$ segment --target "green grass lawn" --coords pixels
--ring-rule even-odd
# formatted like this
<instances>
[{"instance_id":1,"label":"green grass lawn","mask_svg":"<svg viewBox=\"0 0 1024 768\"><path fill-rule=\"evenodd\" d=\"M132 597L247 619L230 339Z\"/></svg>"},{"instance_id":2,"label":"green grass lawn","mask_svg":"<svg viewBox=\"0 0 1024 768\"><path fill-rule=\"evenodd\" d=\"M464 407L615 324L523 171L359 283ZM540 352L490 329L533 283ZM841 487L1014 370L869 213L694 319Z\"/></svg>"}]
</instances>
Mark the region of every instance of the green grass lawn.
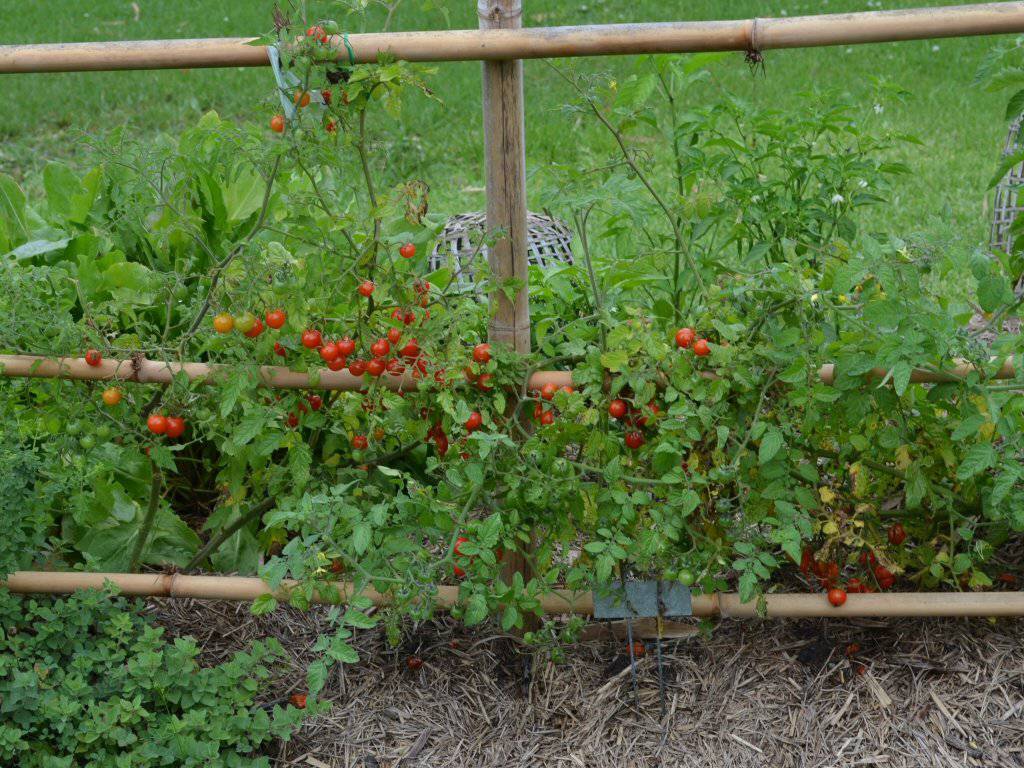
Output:
<instances>
[{"instance_id":1,"label":"green grass lawn","mask_svg":"<svg viewBox=\"0 0 1024 768\"><path fill-rule=\"evenodd\" d=\"M970 86L976 66L997 40L976 38L766 53L766 76L753 76L739 53L716 65L716 84L694 97L711 99L722 85L758 104L797 109L806 90L832 89L845 98L871 108L876 78L883 78L911 91L904 104L888 104L881 118L896 129L917 135L924 145L900 152L911 173L901 180L883 222L900 234L923 233L941 240L972 244L986 237L987 185L1005 134L1004 97ZM84 163L83 137L127 123L142 134L178 130L212 108L227 116L266 120L272 111L270 69L228 70L22 75L1 77L8 119L0 126L0 170L23 179L31 187L42 164L56 157ZM271 3L260 0L179 0L175 2L138 2L138 15L124 0L65 0L59 4L3 0L0 43L12 43L248 35L269 29ZM447 211L480 209L483 179L479 63L439 64L431 82L444 104L411 101L387 154L407 172L424 178L433 188L435 205ZM525 0L527 26L788 15L871 9L864 0L779 1L752 0L667 2L660 0ZM578 145L597 135L559 110L570 94L547 63L526 62L528 164L533 171L551 161L572 162ZM475 0L437 0L448 12L422 11L422 0L407 0L394 16L393 29L475 27ZM628 74L636 60L626 57L584 60L580 67ZM310 14L340 17L339 3L309 2ZM943 4L934 0L891 0L885 8ZM363 22L371 28L382 15Z\"/></svg>"}]
</instances>

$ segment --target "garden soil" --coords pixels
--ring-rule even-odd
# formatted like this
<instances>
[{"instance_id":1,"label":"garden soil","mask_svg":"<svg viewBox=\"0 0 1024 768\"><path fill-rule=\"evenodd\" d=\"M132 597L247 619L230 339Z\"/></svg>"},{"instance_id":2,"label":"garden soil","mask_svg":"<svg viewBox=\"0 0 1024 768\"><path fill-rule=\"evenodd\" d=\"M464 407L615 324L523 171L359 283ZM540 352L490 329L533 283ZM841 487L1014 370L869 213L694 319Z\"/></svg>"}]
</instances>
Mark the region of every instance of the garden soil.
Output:
<instances>
[{"instance_id":1,"label":"garden soil","mask_svg":"<svg viewBox=\"0 0 1024 768\"><path fill-rule=\"evenodd\" d=\"M663 697L654 641L637 663L635 685L625 643L608 635L572 646L562 664L522 655L510 637L483 629L472 635L448 621L420 624L407 631L399 648L390 648L380 630L363 631L356 640L361 662L335 670L323 694L333 703L330 712L311 718L290 742L275 743L267 753L276 767L338 768L561 766L577 768L684 766L706 768L865 766L883 767L978 766L1024 768L1024 621L934 620L879 620L723 621L711 631L662 641ZM301 691L316 635L329 629L326 610L279 609L269 616L253 617L245 603L153 600L150 610L171 636L190 633L200 641L204 662L220 661L259 637L276 636L291 655L274 690L266 690L267 702ZM409 671L406 661L415 654L424 660L421 670Z\"/></svg>"}]
</instances>

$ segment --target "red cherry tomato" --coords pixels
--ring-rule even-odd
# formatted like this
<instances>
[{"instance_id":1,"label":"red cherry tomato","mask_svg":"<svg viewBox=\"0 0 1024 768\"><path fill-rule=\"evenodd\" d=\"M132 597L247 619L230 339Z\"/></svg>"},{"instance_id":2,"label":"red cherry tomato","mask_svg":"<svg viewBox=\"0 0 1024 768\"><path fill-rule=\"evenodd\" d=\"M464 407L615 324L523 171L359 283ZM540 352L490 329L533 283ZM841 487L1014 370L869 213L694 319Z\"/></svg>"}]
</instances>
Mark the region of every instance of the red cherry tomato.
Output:
<instances>
[{"instance_id":1,"label":"red cherry tomato","mask_svg":"<svg viewBox=\"0 0 1024 768\"><path fill-rule=\"evenodd\" d=\"M364 360L357 358L348 361L348 368L351 375L356 376L362 376L367 370L367 364Z\"/></svg>"},{"instance_id":2,"label":"red cherry tomato","mask_svg":"<svg viewBox=\"0 0 1024 768\"><path fill-rule=\"evenodd\" d=\"M314 411L320 411L323 405L323 401L322 397L318 394L310 394L307 398L310 408Z\"/></svg>"},{"instance_id":3,"label":"red cherry tomato","mask_svg":"<svg viewBox=\"0 0 1024 768\"><path fill-rule=\"evenodd\" d=\"M267 313L265 318L267 327L277 330L284 326L286 319L286 314L283 310L277 309Z\"/></svg>"},{"instance_id":4,"label":"red cherry tomato","mask_svg":"<svg viewBox=\"0 0 1024 768\"><path fill-rule=\"evenodd\" d=\"M554 423L555 418L553 410L545 410L541 416L541 424L546 426Z\"/></svg>"},{"instance_id":5,"label":"red cherry tomato","mask_svg":"<svg viewBox=\"0 0 1024 768\"><path fill-rule=\"evenodd\" d=\"M307 704L307 694L292 694L289 698L289 702L294 706L301 709L305 708Z\"/></svg>"},{"instance_id":6,"label":"red cherry tomato","mask_svg":"<svg viewBox=\"0 0 1024 768\"><path fill-rule=\"evenodd\" d=\"M807 575L812 568L814 564L813 550L808 547L803 549L800 564L800 570L803 574Z\"/></svg>"},{"instance_id":7,"label":"red cherry tomato","mask_svg":"<svg viewBox=\"0 0 1024 768\"><path fill-rule=\"evenodd\" d=\"M397 327L392 327L388 329L387 334L388 341L393 344L398 344L401 339L402 333L401 329Z\"/></svg>"},{"instance_id":8,"label":"red cherry tomato","mask_svg":"<svg viewBox=\"0 0 1024 768\"><path fill-rule=\"evenodd\" d=\"M161 435L167 432L168 426L167 418L165 416L158 414L151 414L147 420L147 427L151 433Z\"/></svg>"},{"instance_id":9,"label":"red cherry tomato","mask_svg":"<svg viewBox=\"0 0 1024 768\"><path fill-rule=\"evenodd\" d=\"M369 280L365 280L358 288L358 292L364 297L370 297L373 293L375 289L375 286L373 282Z\"/></svg>"},{"instance_id":10,"label":"red cherry tomato","mask_svg":"<svg viewBox=\"0 0 1024 768\"><path fill-rule=\"evenodd\" d=\"M319 355L324 361L329 363L335 360L341 355L337 346L334 342L328 342L319 348Z\"/></svg>"},{"instance_id":11,"label":"red cherry tomato","mask_svg":"<svg viewBox=\"0 0 1024 768\"><path fill-rule=\"evenodd\" d=\"M480 364L485 364L490 361L491 357L490 348L491 350L490 344L486 343L476 344L473 350L472 355L474 361Z\"/></svg>"},{"instance_id":12,"label":"red cherry tomato","mask_svg":"<svg viewBox=\"0 0 1024 768\"><path fill-rule=\"evenodd\" d=\"M258 318L256 318L251 328L243 334L249 338L257 338L264 330L264 326L262 321Z\"/></svg>"},{"instance_id":13,"label":"red cherry tomato","mask_svg":"<svg viewBox=\"0 0 1024 768\"><path fill-rule=\"evenodd\" d=\"M400 355L408 360L412 360L419 357L421 351L416 339L411 339L399 352Z\"/></svg>"},{"instance_id":14,"label":"red cherry tomato","mask_svg":"<svg viewBox=\"0 0 1024 768\"><path fill-rule=\"evenodd\" d=\"M280 114L276 114L271 118L270 125L271 130L279 134L284 132L285 128L285 117Z\"/></svg>"},{"instance_id":15,"label":"red cherry tomato","mask_svg":"<svg viewBox=\"0 0 1024 768\"><path fill-rule=\"evenodd\" d=\"M888 531L888 538L890 543L895 546L903 544L907 536L906 532L902 524L897 522L890 527Z\"/></svg>"},{"instance_id":16,"label":"red cherry tomato","mask_svg":"<svg viewBox=\"0 0 1024 768\"><path fill-rule=\"evenodd\" d=\"M328 368L328 369L335 372L343 370L346 366L347 362L346 358L340 356L326 363Z\"/></svg>"},{"instance_id":17,"label":"red cherry tomato","mask_svg":"<svg viewBox=\"0 0 1024 768\"><path fill-rule=\"evenodd\" d=\"M873 572L880 588L885 589L891 588L895 582L895 576L884 566L878 565L874 568Z\"/></svg>"},{"instance_id":18,"label":"red cherry tomato","mask_svg":"<svg viewBox=\"0 0 1024 768\"><path fill-rule=\"evenodd\" d=\"M87 364L93 367L97 367L101 365L102 361L102 355L97 349L88 349L85 355L85 360Z\"/></svg>"},{"instance_id":19,"label":"red cherry tomato","mask_svg":"<svg viewBox=\"0 0 1024 768\"><path fill-rule=\"evenodd\" d=\"M480 413L476 411L473 411L467 420L464 425L467 432L472 432L480 428L482 424L482 417Z\"/></svg>"},{"instance_id":20,"label":"red cherry tomato","mask_svg":"<svg viewBox=\"0 0 1024 768\"><path fill-rule=\"evenodd\" d=\"M367 363L367 372L371 375L377 377L383 374L386 368L386 361L376 356Z\"/></svg>"},{"instance_id":21,"label":"red cherry tomato","mask_svg":"<svg viewBox=\"0 0 1024 768\"><path fill-rule=\"evenodd\" d=\"M356 435L352 437L351 443L353 448L357 450L365 450L368 446L368 441L365 435Z\"/></svg>"},{"instance_id":22,"label":"red cherry tomato","mask_svg":"<svg viewBox=\"0 0 1024 768\"><path fill-rule=\"evenodd\" d=\"M847 594L844 590L837 588L831 588L828 593L828 599L831 604L836 607L842 606L847 601Z\"/></svg>"},{"instance_id":23,"label":"red cherry tomato","mask_svg":"<svg viewBox=\"0 0 1024 768\"><path fill-rule=\"evenodd\" d=\"M320 43L328 43L328 36L324 29L319 25L315 25L307 29L306 34L307 37L312 37Z\"/></svg>"},{"instance_id":24,"label":"red cherry tomato","mask_svg":"<svg viewBox=\"0 0 1024 768\"><path fill-rule=\"evenodd\" d=\"M548 401L552 400L558 390L558 386L552 382L545 383L541 389L540 395L543 399Z\"/></svg>"},{"instance_id":25,"label":"red cherry tomato","mask_svg":"<svg viewBox=\"0 0 1024 768\"><path fill-rule=\"evenodd\" d=\"M611 416L616 419L621 419L626 415L628 408L626 402L620 399L613 399L609 405L608 411Z\"/></svg>"},{"instance_id":26,"label":"red cherry tomato","mask_svg":"<svg viewBox=\"0 0 1024 768\"><path fill-rule=\"evenodd\" d=\"M710 348L706 339L697 339L693 344L693 350L695 355L703 357L710 354Z\"/></svg>"},{"instance_id":27,"label":"red cherry tomato","mask_svg":"<svg viewBox=\"0 0 1024 768\"><path fill-rule=\"evenodd\" d=\"M406 259L414 258L416 251L416 246L412 243L406 243L400 247L399 252L402 257Z\"/></svg>"},{"instance_id":28,"label":"red cherry tomato","mask_svg":"<svg viewBox=\"0 0 1024 768\"><path fill-rule=\"evenodd\" d=\"M322 335L320 331L315 329L306 329L301 336L301 341L302 345L310 349L314 349L320 347L322 343Z\"/></svg>"},{"instance_id":29,"label":"red cherry tomato","mask_svg":"<svg viewBox=\"0 0 1024 768\"><path fill-rule=\"evenodd\" d=\"M166 417L166 429L165 433L167 437L174 439L179 437L185 432L186 426L185 420L183 418L175 416Z\"/></svg>"},{"instance_id":30,"label":"red cherry tomato","mask_svg":"<svg viewBox=\"0 0 1024 768\"><path fill-rule=\"evenodd\" d=\"M371 345L370 352L376 357L385 357L390 351L391 347L389 342L385 339L379 339Z\"/></svg>"},{"instance_id":31,"label":"red cherry tomato","mask_svg":"<svg viewBox=\"0 0 1024 768\"><path fill-rule=\"evenodd\" d=\"M655 403L653 402L648 404L647 408L650 412L656 416L660 413L660 407ZM637 419L637 423L639 426L644 427L647 425L649 418L646 414Z\"/></svg>"},{"instance_id":32,"label":"red cherry tomato","mask_svg":"<svg viewBox=\"0 0 1024 768\"><path fill-rule=\"evenodd\" d=\"M336 344L340 354L343 356L347 357L354 353L355 349L355 342L350 337L346 336L339 340Z\"/></svg>"},{"instance_id":33,"label":"red cherry tomato","mask_svg":"<svg viewBox=\"0 0 1024 768\"><path fill-rule=\"evenodd\" d=\"M420 657L416 656L412 656L407 659L406 664L408 669L413 672L417 671L421 669L424 663Z\"/></svg>"},{"instance_id":34,"label":"red cherry tomato","mask_svg":"<svg viewBox=\"0 0 1024 768\"><path fill-rule=\"evenodd\" d=\"M642 433L638 431L631 431L626 434L625 438L625 442L628 447L634 450L639 449L644 444L645 439Z\"/></svg>"},{"instance_id":35,"label":"red cherry tomato","mask_svg":"<svg viewBox=\"0 0 1024 768\"><path fill-rule=\"evenodd\" d=\"M401 376L405 371L405 366L399 358L390 358L386 364L386 369L391 376Z\"/></svg>"},{"instance_id":36,"label":"red cherry tomato","mask_svg":"<svg viewBox=\"0 0 1024 768\"><path fill-rule=\"evenodd\" d=\"M455 556L462 556L461 547L462 544L469 541L469 539L465 537L458 537L453 549ZM453 571L456 577L461 578L465 576L465 571L457 565L453 565Z\"/></svg>"},{"instance_id":37,"label":"red cherry tomato","mask_svg":"<svg viewBox=\"0 0 1024 768\"><path fill-rule=\"evenodd\" d=\"M274 350L275 354L281 357L286 357L287 353L287 349L282 345L278 342L274 342Z\"/></svg>"},{"instance_id":38,"label":"red cherry tomato","mask_svg":"<svg viewBox=\"0 0 1024 768\"><path fill-rule=\"evenodd\" d=\"M678 330L675 335L675 341L678 348L688 348L693 344L696 335L693 329L688 327L685 327Z\"/></svg>"},{"instance_id":39,"label":"red cherry tomato","mask_svg":"<svg viewBox=\"0 0 1024 768\"><path fill-rule=\"evenodd\" d=\"M299 416L293 412L288 415L286 422L288 427L293 428L297 427L299 424Z\"/></svg>"},{"instance_id":40,"label":"red cherry tomato","mask_svg":"<svg viewBox=\"0 0 1024 768\"><path fill-rule=\"evenodd\" d=\"M860 553L858 560L862 567L868 567L869 563L873 567L876 563L876 557L873 551L869 550L865 550Z\"/></svg>"},{"instance_id":41,"label":"red cherry tomato","mask_svg":"<svg viewBox=\"0 0 1024 768\"><path fill-rule=\"evenodd\" d=\"M493 374L489 373L482 373L476 381L477 388L484 391L489 391L493 389L493 385L491 382L493 378Z\"/></svg>"}]
</instances>

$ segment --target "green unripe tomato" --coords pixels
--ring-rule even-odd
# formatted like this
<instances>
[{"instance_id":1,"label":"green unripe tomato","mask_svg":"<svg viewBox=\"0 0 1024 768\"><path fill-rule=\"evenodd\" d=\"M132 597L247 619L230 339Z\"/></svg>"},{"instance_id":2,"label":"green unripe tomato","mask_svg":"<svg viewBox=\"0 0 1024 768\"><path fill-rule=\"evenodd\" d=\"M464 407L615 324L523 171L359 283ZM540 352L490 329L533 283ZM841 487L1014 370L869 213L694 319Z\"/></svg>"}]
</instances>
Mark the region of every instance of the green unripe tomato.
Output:
<instances>
[{"instance_id":1,"label":"green unripe tomato","mask_svg":"<svg viewBox=\"0 0 1024 768\"><path fill-rule=\"evenodd\" d=\"M79 438L79 443L80 447L86 450L90 450L94 448L96 444L96 439L91 435L87 434Z\"/></svg>"},{"instance_id":2,"label":"green unripe tomato","mask_svg":"<svg viewBox=\"0 0 1024 768\"><path fill-rule=\"evenodd\" d=\"M679 582L687 587L692 586L695 582L695 577L692 571L685 569L679 571L677 578Z\"/></svg>"},{"instance_id":3,"label":"green unripe tomato","mask_svg":"<svg viewBox=\"0 0 1024 768\"><path fill-rule=\"evenodd\" d=\"M83 426L81 422L77 420L68 423L66 427L66 433L72 436L76 436L82 433L83 429Z\"/></svg>"},{"instance_id":4,"label":"green unripe tomato","mask_svg":"<svg viewBox=\"0 0 1024 768\"><path fill-rule=\"evenodd\" d=\"M55 416L51 416L46 419L45 429L52 435L59 434L61 427L61 420Z\"/></svg>"},{"instance_id":5,"label":"green unripe tomato","mask_svg":"<svg viewBox=\"0 0 1024 768\"><path fill-rule=\"evenodd\" d=\"M100 424L94 431L96 438L100 440L108 440L112 433L111 427L106 424Z\"/></svg>"},{"instance_id":6,"label":"green unripe tomato","mask_svg":"<svg viewBox=\"0 0 1024 768\"><path fill-rule=\"evenodd\" d=\"M246 311L235 317L235 328L242 333L247 333L252 330L256 323L256 318L253 313Z\"/></svg>"}]
</instances>

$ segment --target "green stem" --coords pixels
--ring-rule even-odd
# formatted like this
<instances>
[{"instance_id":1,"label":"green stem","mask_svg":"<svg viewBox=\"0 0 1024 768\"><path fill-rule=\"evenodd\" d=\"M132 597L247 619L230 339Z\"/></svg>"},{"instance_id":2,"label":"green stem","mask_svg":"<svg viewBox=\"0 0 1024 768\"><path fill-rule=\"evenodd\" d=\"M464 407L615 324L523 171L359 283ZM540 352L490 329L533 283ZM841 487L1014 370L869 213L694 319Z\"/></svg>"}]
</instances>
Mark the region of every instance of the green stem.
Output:
<instances>
[{"instance_id":1,"label":"green stem","mask_svg":"<svg viewBox=\"0 0 1024 768\"><path fill-rule=\"evenodd\" d=\"M190 571L196 568L206 560L233 535L250 522L271 509L277 501L272 498L267 498L241 515L232 523L211 539L192 559L185 567L184 571Z\"/></svg>"},{"instance_id":2,"label":"green stem","mask_svg":"<svg viewBox=\"0 0 1024 768\"><path fill-rule=\"evenodd\" d=\"M150 460L152 475L150 497L148 507L137 538L129 559L129 572L136 572L152 528L159 505L162 485L162 478L156 465Z\"/></svg>"}]
</instances>

